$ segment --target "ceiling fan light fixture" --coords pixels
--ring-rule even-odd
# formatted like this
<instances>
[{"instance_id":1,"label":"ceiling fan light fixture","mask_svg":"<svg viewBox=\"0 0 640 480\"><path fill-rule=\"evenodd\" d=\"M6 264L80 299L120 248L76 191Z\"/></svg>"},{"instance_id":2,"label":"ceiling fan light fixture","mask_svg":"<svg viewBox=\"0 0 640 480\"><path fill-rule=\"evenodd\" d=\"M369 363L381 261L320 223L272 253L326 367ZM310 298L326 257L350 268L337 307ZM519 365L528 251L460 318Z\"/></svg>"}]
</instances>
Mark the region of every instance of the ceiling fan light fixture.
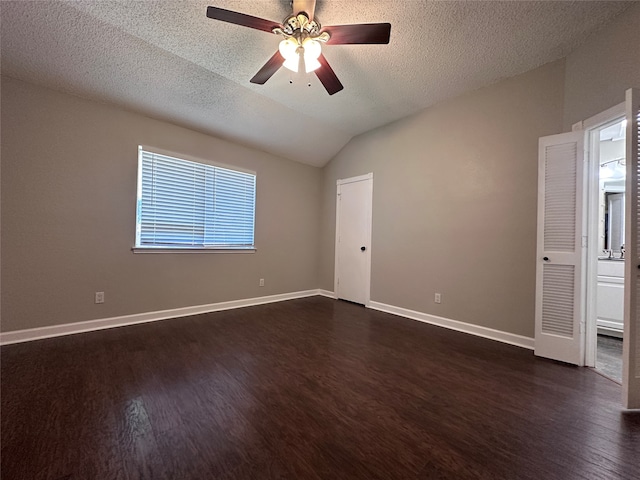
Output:
<instances>
[{"instance_id":1,"label":"ceiling fan light fixture","mask_svg":"<svg viewBox=\"0 0 640 480\"><path fill-rule=\"evenodd\" d=\"M280 53L284 59L283 66L288 69L294 72L304 71L308 73L312 72L319 68L321 65L318 59L321 53L321 47L320 43L312 38L308 37L303 40L301 45L299 39L295 37L290 37L280 41L279 48ZM304 67L300 67L300 63L304 63Z\"/></svg>"},{"instance_id":2,"label":"ceiling fan light fixture","mask_svg":"<svg viewBox=\"0 0 640 480\"><path fill-rule=\"evenodd\" d=\"M213 19L275 34L285 38L280 43L278 50L251 79L251 83L263 85L283 66L294 72L314 72L330 96L344 88L322 53L320 43L335 45L372 44L388 44L390 39L391 23L381 23L336 25L323 28L315 16L316 0L292 0L291 4L293 11L281 24L250 15L212 6L207 7L207 17Z\"/></svg>"}]
</instances>

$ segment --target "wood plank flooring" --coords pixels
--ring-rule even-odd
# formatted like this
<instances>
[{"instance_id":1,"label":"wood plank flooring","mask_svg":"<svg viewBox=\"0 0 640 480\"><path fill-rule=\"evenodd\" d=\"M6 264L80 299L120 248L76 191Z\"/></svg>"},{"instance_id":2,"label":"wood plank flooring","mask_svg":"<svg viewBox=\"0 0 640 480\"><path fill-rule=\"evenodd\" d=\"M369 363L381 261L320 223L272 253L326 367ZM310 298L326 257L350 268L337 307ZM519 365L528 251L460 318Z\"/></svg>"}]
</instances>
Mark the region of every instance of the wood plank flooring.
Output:
<instances>
[{"instance_id":1,"label":"wood plank flooring","mask_svg":"<svg viewBox=\"0 0 640 480\"><path fill-rule=\"evenodd\" d=\"M530 351L428 325L322 297L304 299L1 347L1 476L3 480L272 479L640 479L640 413L622 411L620 386L590 370L535 358Z\"/></svg>"}]
</instances>

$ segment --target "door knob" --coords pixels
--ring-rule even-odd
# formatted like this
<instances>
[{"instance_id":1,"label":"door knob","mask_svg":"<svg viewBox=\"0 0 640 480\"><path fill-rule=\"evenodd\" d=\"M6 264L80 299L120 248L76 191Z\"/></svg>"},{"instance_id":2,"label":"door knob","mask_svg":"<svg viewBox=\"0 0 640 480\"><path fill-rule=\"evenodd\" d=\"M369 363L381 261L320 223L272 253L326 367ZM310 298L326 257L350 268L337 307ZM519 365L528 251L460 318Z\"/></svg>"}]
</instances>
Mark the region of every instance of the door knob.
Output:
<instances>
[{"instance_id":1,"label":"door knob","mask_svg":"<svg viewBox=\"0 0 640 480\"><path fill-rule=\"evenodd\" d=\"M360 251L365 251L366 249L365 245L364 247L363 245L360 249L362 250Z\"/></svg>"},{"instance_id":2,"label":"door knob","mask_svg":"<svg viewBox=\"0 0 640 480\"><path fill-rule=\"evenodd\" d=\"M545 261L549 261L549 258L545 256L544 258L543 256L543 260Z\"/></svg>"}]
</instances>

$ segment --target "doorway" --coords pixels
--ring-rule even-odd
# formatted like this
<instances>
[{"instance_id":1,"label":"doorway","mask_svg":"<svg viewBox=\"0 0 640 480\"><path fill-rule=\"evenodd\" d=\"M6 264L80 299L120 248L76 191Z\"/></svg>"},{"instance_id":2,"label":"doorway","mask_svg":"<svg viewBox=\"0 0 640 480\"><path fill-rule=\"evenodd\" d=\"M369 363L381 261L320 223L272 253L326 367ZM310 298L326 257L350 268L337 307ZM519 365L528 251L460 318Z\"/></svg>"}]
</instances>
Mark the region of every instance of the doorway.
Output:
<instances>
[{"instance_id":1,"label":"doorway","mask_svg":"<svg viewBox=\"0 0 640 480\"><path fill-rule=\"evenodd\" d=\"M587 329L585 359L586 365L594 368L600 373L617 382L622 383L622 348L624 324L625 216L626 140L626 123L623 104L610 110L608 114L592 121L593 125L585 125L590 162L588 202L588 219L589 237L596 240L588 250L587 267Z\"/></svg>"},{"instance_id":2,"label":"doorway","mask_svg":"<svg viewBox=\"0 0 640 480\"><path fill-rule=\"evenodd\" d=\"M598 276L619 277L612 269L622 264L623 322L621 394L624 408L640 409L640 88L626 90L625 102L587 120L575 124L572 132L539 138L538 251L536 275L535 355L578 365L596 366L598 330ZM624 225L615 227L607 219L621 216L622 205L618 204L613 191L610 200L600 188L600 168L602 163L599 155L601 132L610 127L620 130L627 119L625 138L625 159L614 157L611 163L625 164ZM598 215L601 204L606 211L602 228L602 248L599 236L600 221ZM624 244L619 247L614 243L624 235ZM604 222L610 231L604 235ZM613 228L620 228L620 235L614 233Z\"/></svg>"},{"instance_id":3,"label":"doorway","mask_svg":"<svg viewBox=\"0 0 640 480\"><path fill-rule=\"evenodd\" d=\"M337 298L368 306L370 298L371 231L372 215L373 173L337 181L336 214L336 244L334 289Z\"/></svg>"}]
</instances>

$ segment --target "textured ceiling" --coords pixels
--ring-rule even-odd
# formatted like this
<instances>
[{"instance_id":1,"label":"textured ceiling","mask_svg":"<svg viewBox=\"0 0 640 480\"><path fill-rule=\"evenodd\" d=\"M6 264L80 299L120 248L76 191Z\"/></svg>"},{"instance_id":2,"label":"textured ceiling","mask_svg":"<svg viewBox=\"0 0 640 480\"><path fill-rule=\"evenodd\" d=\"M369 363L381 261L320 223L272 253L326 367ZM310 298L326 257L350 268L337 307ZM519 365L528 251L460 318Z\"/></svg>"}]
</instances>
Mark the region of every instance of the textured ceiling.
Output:
<instances>
[{"instance_id":1,"label":"textured ceiling","mask_svg":"<svg viewBox=\"0 0 640 480\"><path fill-rule=\"evenodd\" d=\"M248 81L276 50L280 39L275 35L208 19L205 14L208 4L280 22L290 11L290 0L129 1L1 1L1 74L90 98L114 103L126 108L295 160L321 167L355 135L383 125L461 93L513 76L564 56L632 3L604 1L511 1L317 0L316 18L324 25L387 22L392 24L390 45L325 45L323 52L346 89L330 97L314 75L299 75L282 68L262 87Z\"/></svg>"}]
</instances>

